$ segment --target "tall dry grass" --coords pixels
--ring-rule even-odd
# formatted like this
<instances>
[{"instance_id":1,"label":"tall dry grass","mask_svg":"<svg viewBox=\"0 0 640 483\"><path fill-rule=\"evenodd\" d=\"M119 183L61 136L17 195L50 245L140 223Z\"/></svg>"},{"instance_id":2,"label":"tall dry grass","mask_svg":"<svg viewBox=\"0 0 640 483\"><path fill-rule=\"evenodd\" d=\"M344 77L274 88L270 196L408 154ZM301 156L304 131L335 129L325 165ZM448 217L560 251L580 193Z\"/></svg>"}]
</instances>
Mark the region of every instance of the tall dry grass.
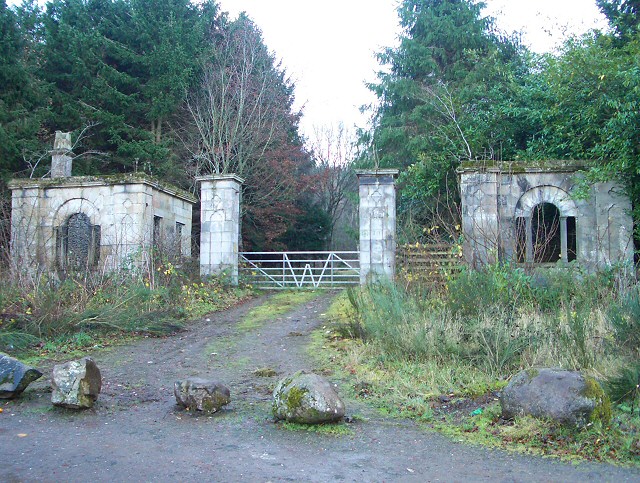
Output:
<instances>
[{"instance_id":1,"label":"tall dry grass","mask_svg":"<svg viewBox=\"0 0 640 483\"><path fill-rule=\"evenodd\" d=\"M358 328L349 332L361 337L377 358L396 363L438 365L444 374L470 373L468 379L483 381L505 380L517 371L536 366L550 366L587 371L601 378L613 377L630 364L638 361L638 341L640 330L640 297L637 282L624 272L613 270L596 274L585 273L576 268L549 270L532 274L508 265L488 267L485 271L464 271L457 278L450 280L443 291L405 290L391 283L374 284L350 293L352 312L350 326ZM456 380L450 380L448 386L456 386Z\"/></svg>"}]
</instances>

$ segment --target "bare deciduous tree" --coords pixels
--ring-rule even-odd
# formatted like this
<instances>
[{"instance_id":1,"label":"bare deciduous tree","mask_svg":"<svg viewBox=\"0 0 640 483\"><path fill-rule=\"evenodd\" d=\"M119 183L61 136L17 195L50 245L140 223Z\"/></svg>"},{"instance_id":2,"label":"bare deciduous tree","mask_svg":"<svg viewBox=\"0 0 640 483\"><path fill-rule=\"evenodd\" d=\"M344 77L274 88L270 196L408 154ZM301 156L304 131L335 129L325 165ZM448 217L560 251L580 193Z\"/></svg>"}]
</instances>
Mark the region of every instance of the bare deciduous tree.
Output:
<instances>
[{"instance_id":1,"label":"bare deciduous tree","mask_svg":"<svg viewBox=\"0 0 640 483\"><path fill-rule=\"evenodd\" d=\"M297 166L303 151L297 139L297 124L300 114L292 111L293 85L284 71L264 45L260 30L246 17L241 15L224 33L214 33L214 45L210 57L204 63L198 85L187 96L186 107L191 126L187 128L183 139L191 155L193 176L233 173L245 179L242 208L243 215L262 210L269 213L290 203L300 191ZM256 217L244 216L245 222L250 222ZM272 212L270 217L276 225L276 217ZM281 232L286 229L286 224L281 224Z\"/></svg>"},{"instance_id":2,"label":"bare deciduous tree","mask_svg":"<svg viewBox=\"0 0 640 483\"><path fill-rule=\"evenodd\" d=\"M230 29L219 37L215 45L215 52L203 65L199 86L187 96L187 108L192 120L194 136L189 145L195 163L196 175L234 173L245 178L250 178L259 170L263 176L270 174L261 170L266 153L281 141L282 133L286 130L290 104L286 90L288 82L263 44L259 30L246 17L240 17L235 27Z\"/></svg>"},{"instance_id":3,"label":"bare deciduous tree","mask_svg":"<svg viewBox=\"0 0 640 483\"><path fill-rule=\"evenodd\" d=\"M355 156L355 141L353 135L340 123L337 128L329 127L315 129L315 140L311 147L318 173L316 178L317 184L316 191L319 204L330 217L329 242L331 248L335 248L335 242L334 238L336 225L343 216L348 206L348 191L355 191L355 177L351 166Z\"/></svg>"}]
</instances>

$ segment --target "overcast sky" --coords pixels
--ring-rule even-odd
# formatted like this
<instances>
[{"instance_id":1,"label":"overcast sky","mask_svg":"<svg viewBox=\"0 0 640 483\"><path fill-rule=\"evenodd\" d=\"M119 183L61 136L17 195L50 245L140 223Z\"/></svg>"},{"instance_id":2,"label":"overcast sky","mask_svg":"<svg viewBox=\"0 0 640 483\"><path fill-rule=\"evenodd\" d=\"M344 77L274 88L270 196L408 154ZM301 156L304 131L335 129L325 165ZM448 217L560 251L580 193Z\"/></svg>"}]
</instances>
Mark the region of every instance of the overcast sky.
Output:
<instances>
[{"instance_id":1,"label":"overcast sky","mask_svg":"<svg viewBox=\"0 0 640 483\"><path fill-rule=\"evenodd\" d=\"M304 134L312 138L314 126L335 125L342 121L347 127L366 125L366 117L359 113L359 107L375 100L364 83L374 81L378 65L374 56L382 47L395 45L399 31L395 10L396 0L220 0L221 8L235 18L242 11L246 12L263 31L265 43L283 63L295 82L297 107L304 106L304 116L301 125ZM605 28L606 23L595 5L595 0L485 0L488 6L486 13L496 17L500 28L507 31L523 31L524 42L538 52L550 51L568 33L581 33L593 27Z\"/></svg>"}]
</instances>

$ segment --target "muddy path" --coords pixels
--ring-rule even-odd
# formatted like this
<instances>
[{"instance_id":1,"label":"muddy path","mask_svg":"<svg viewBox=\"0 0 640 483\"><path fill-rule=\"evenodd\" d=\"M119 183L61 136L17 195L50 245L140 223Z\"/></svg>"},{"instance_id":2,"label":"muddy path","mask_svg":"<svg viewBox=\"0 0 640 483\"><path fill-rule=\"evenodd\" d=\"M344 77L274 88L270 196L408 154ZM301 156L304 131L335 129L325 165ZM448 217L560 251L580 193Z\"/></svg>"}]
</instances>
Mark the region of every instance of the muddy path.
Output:
<instances>
[{"instance_id":1,"label":"muddy path","mask_svg":"<svg viewBox=\"0 0 640 483\"><path fill-rule=\"evenodd\" d=\"M387 420L353 400L346 400L348 415L357 413L361 418L349 425L352 435L333 435L287 430L272 422L270 415L270 389L281 375L300 369L314 369L307 349L312 331L324 323L320 317L332 300L333 294L319 294L315 299L259 327L247 328L243 318L250 309L266 301L264 297L198 321L185 332L162 339L144 339L133 344L91 354L103 372L103 390L94 410L76 412L51 407L48 381L38 381L30 386L21 399L2 404L4 411L0 416L0 482L42 481L256 481L640 481L640 472L606 465L589 464L571 465L548 459L518 455L465 445L422 429L409 421ZM176 408L172 385L176 379L195 375L222 381L231 389L233 401L226 409L212 416L196 416ZM260 368L272 368L278 376L260 377L253 373Z\"/></svg>"}]
</instances>

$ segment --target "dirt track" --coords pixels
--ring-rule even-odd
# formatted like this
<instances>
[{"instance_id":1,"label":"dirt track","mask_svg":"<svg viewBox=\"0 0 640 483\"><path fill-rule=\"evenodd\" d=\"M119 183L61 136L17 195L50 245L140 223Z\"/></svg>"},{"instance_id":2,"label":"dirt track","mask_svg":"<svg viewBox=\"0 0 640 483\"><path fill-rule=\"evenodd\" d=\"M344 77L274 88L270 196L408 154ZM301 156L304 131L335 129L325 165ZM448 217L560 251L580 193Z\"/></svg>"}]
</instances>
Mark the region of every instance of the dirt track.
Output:
<instances>
[{"instance_id":1,"label":"dirt track","mask_svg":"<svg viewBox=\"0 0 640 483\"><path fill-rule=\"evenodd\" d=\"M227 481L614 481L640 481L640 471L593 464L570 465L551 460L471 447L425 431L408 421L386 420L354 401L346 400L348 415L356 413L367 417L350 425L353 435L327 435L285 430L270 420L270 387L279 379L254 376L255 368L271 367L281 375L300 369L314 369L305 349L311 331L323 323L319 316L330 303L331 294L324 294L288 314L251 331L238 331L236 325L247 311L265 300L259 299L199 321L186 332L163 339L147 339L93 355L103 374L103 391L94 410L75 412L51 407L48 381L34 382L21 399L7 403L0 417L0 481ZM176 379L197 375L222 381L231 389L233 402L214 417L194 416L176 408L172 385Z\"/></svg>"}]
</instances>

